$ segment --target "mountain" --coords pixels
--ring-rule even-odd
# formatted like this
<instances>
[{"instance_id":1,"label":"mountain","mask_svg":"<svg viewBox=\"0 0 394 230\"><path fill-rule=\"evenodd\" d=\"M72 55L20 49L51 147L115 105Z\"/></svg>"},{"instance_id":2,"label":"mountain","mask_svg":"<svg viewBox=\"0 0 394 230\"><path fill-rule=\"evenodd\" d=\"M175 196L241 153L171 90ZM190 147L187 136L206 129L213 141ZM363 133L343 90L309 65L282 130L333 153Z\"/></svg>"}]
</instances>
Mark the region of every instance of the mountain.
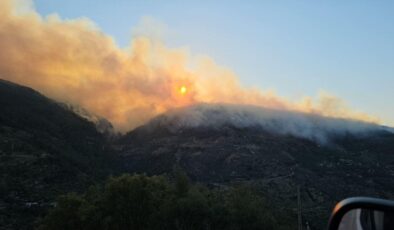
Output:
<instances>
[{"instance_id":1,"label":"mountain","mask_svg":"<svg viewBox=\"0 0 394 230\"><path fill-rule=\"evenodd\" d=\"M62 106L68 110L72 111L73 112L79 116L89 121L95 125L98 132L104 134L108 137L113 137L117 134L116 133L113 126L112 125L108 120L103 117L93 114L85 109L77 105L75 105L68 103L58 103Z\"/></svg>"},{"instance_id":2,"label":"mountain","mask_svg":"<svg viewBox=\"0 0 394 230\"><path fill-rule=\"evenodd\" d=\"M394 134L392 128L359 121L325 117L317 114L308 114L292 111L284 111L245 105L213 104L202 104L176 109L155 117L149 122L122 136L114 135L111 124L103 118L93 115L82 108L54 101L27 87L0 80L0 226L5 229L32 229L35 220L53 206L56 196L69 192L82 192L95 183L101 183L106 177L123 172L155 175L173 172L174 168L182 168L192 180L216 188L226 189L234 184L243 183L255 186L277 207L293 211L297 216L297 191L299 187L302 204L303 220L308 222L312 229L324 229L330 212L336 202L348 196L371 196L394 199Z\"/></svg>"},{"instance_id":3,"label":"mountain","mask_svg":"<svg viewBox=\"0 0 394 230\"><path fill-rule=\"evenodd\" d=\"M220 105L206 105L202 104L175 110L157 117L148 123L130 132L120 139L116 146L126 171L153 174L169 173L175 167L182 167L193 180L216 186L224 186L240 182L253 184L258 187L279 206L290 206L297 210L297 188L300 186L304 220L309 222L311 226L320 229L324 228L331 210L337 201L350 196L371 196L394 199L394 134L388 131L386 127L355 121L330 118L314 115L267 109L250 106Z\"/></svg>"},{"instance_id":4,"label":"mountain","mask_svg":"<svg viewBox=\"0 0 394 230\"><path fill-rule=\"evenodd\" d=\"M29 88L6 81L0 80L0 206L0 227L16 229L30 229L34 220L48 208L52 206L56 196L68 192L85 190L89 185L102 180L116 170L116 161L113 156L109 154L107 140L96 128L94 124L54 101Z\"/></svg>"}]
</instances>

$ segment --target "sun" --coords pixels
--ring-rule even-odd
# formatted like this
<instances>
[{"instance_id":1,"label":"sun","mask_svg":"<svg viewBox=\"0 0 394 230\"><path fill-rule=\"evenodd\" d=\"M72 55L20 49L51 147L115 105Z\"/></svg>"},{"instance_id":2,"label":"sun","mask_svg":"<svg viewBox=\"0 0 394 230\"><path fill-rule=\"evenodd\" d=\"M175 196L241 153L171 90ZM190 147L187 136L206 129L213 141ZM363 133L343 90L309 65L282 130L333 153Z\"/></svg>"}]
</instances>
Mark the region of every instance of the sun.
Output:
<instances>
[{"instance_id":1,"label":"sun","mask_svg":"<svg viewBox=\"0 0 394 230\"><path fill-rule=\"evenodd\" d=\"M185 86L181 86L179 90L179 92L183 95L185 95L187 92L187 88Z\"/></svg>"}]
</instances>

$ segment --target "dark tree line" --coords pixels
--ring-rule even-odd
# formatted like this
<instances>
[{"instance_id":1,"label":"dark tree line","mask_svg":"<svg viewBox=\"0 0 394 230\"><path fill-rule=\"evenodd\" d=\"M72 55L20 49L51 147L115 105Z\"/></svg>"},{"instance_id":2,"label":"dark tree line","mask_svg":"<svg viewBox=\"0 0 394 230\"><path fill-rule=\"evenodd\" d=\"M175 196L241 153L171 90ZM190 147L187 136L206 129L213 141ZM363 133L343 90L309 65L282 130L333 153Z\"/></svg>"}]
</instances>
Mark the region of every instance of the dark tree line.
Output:
<instances>
[{"instance_id":1,"label":"dark tree line","mask_svg":"<svg viewBox=\"0 0 394 230\"><path fill-rule=\"evenodd\" d=\"M89 230L112 229L116 230L131 229L163 229L194 230L227 229L231 230L244 229L293 229L295 225L291 216L287 213L277 211L279 207L271 207L264 197L249 187L243 186L224 189L209 189L203 186L190 184L188 179L183 173L177 172L172 182L163 176L127 175L109 179L103 187L92 187L82 195L70 194L59 197L57 204L40 222L38 229L44 230L51 229L66 230L85 229Z\"/></svg>"}]
</instances>

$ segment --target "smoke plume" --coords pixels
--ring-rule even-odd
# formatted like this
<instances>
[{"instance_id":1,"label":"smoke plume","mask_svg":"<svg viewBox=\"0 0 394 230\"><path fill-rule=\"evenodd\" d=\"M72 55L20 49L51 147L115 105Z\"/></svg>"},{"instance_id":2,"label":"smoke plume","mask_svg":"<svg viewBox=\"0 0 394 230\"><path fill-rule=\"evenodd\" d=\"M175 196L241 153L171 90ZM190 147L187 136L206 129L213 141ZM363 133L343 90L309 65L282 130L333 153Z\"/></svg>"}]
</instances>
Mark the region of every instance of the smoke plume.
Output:
<instances>
[{"instance_id":1,"label":"smoke plume","mask_svg":"<svg viewBox=\"0 0 394 230\"><path fill-rule=\"evenodd\" d=\"M323 95L318 99L306 98L300 102L290 102L270 92L265 92L257 89L241 87L236 76L229 70L218 65L208 57L198 58L191 56L185 49L171 49L155 38L140 36L133 37L129 49L122 49L117 46L111 37L105 34L89 19L83 18L72 20L63 20L55 14L44 18L35 11L31 1L1 0L0 8L0 78L29 86L57 100L79 105L94 113L109 119L118 130L125 131L142 124L154 116L170 109L200 103L231 103L257 105L269 108L293 110L344 118L372 121L376 120L364 114L355 112L347 108L341 100L329 95Z\"/></svg>"},{"instance_id":2,"label":"smoke plume","mask_svg":"<svg viewBox=\"0 0 394 230\"><path fill-rule=\"evenodd\" d=\"M224 104L197 104L190 106L171 110L152 119L146 127L155 130L156 127L162 127L167 129L171 132L175 133L184 129L199 127L218 129L228 126L239 128L261 128L268 132L280 135L289 135L307 139L323 144L327 144L331 142L333 138L338 138L345 135L364 136L372 134L376 132L389 131L385 127L374 124L356 120L325 117L320 115L286 110L282 110L266 108L259 106L244 105Z\"/></svg>"}]
</instances>

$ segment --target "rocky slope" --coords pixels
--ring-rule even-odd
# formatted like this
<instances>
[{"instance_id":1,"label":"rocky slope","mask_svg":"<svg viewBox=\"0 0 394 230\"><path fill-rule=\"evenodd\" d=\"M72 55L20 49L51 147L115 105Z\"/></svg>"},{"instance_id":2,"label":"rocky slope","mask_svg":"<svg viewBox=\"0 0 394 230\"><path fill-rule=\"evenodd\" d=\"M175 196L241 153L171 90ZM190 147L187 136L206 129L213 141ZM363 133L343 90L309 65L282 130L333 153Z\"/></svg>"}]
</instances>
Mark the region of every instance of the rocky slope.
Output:
<instances>
[{"instance_id":1,"label":"rocky slope","mask_svg":"<svg viewBox=\"0 0 394 230\"><path fill-rule=\"evenodd\" d=\"M111 174L116 168L115 160L107 152L107 144L102 134L97 131L94 124L79 116L50 99L29 88L17 85L0 79L0 218L0 225L5 229L30 229L35 219L44 211L53 204L55 197L66 192L83 190L96 181L99 181Z\"/></svg>"},{"instance_id":2,"label":"rocky slope","mask_svg":"<svg viewBox=\"0 0 394 230\"><path fill-rule=\"evenodd\" d=\"M330 124L342 123L333 131L321 123L314 122L315 127L306 126L321 133L317 136L327 135L322 139L315 139L313 134L306 136L284 131L287 127L284 122L274 124L282 130L274 130L270 124L248 120L247 124L238 122L240 118L257 116L248 112L232 113L232 108L222 109L216 106L201 105L204 107L195 106L159 116L147 124L125 135L118 143L117 147L127 172L147 172L152 175L170 172L174 166L181 166L192 179L216 186L223 186L240 181L258 186L279 206L287 205L296 208L297 187L301 188L304 218L313 227L324 228L331 209L336 201L351 196L372 196L394 199L394 134L379 126L364 123L357 127L350 121L331 119ZM221 123L214 119L229 117L232 119ZM314 121L328 122L322 117L314 117ZM260 110L264 113L272 113L276 115L277 111ZM264 121L276 121L273 116ZM197 114L192 111L204 111ZM294 116L303 116L301 113Z\"/></svg>"},{"instance_id":3,"label":"rocky slope","mask_svg":"<svg viewBox=\"0 0 394 230\"><path fill-rule=\"evenodd\" d=\"M346 197L363 195L394 199L394 129L356 121L350 121L288 111L273 110L250 106L220 105L197 105L168 112L121 137L106 138L112 125L105 121L103 130L97 129L100 119L92 120L89 113L79 108L71 108L47 98L32 89L0 80L0 226L6 229L31 229L36 218L52 206L56 196L72 191L84 191L89 185L102 180L112 174L120 172L158 174L173 172L174 167L181 167L195 181L222 188L241 182L257 186L277 206L293 209L296 216L297 188L301 191L304 221L308 221L312 229L324 229L331 209L336 202ZM121 169L117 162L122 162Z\"/></svg>"}]
</instances>

